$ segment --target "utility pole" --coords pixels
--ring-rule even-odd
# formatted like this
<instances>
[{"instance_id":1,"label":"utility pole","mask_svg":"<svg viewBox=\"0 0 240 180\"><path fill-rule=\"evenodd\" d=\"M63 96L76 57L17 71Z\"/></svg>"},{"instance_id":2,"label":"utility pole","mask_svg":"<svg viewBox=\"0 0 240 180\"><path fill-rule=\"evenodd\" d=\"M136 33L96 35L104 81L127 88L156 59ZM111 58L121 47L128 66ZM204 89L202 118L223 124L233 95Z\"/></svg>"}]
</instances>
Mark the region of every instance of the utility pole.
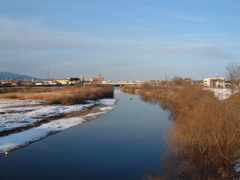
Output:
<instances>
[{"instance_id":1,"label":"utility pole","mask_svg":"<svg viewBox=\"0 0 240 180\"><path fill-rule=\"evenodd\" d=\"M48 68L48 79L50 79L50 70Z\"/></svg>"},{"instance_id":2,"label":"utility pole","mask_svg":"<svg viewBox=\"0 0 240 180\"><path fill-rule=\"evenodd\" d=\"M166 73L165 78L165 80L168 81L168 77Z\"/></svg>"}]
</instances>

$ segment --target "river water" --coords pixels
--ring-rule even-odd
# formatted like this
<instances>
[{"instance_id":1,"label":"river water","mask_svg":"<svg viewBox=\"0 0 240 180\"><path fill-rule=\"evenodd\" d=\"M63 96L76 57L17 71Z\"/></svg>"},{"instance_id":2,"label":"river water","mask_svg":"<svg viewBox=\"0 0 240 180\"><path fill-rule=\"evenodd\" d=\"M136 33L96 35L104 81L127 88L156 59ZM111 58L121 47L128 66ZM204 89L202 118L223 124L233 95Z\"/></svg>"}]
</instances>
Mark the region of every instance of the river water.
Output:
<instances>
[{"instance_id":1,"label":"river water","mask_svg":"<svg viewBox=\"0 0 240 180\"><path fill-rule=\"evenodd\" d=\"M165 141L165 135L167 128L172 124L168 117L168 112L162 110L160 106L144 102L138 95L125 94L120 92L119 89L115 89L115 97L118 101L113 111L102 115L96 119L56 134L23 148L11 152L8 157L0 156L0 179L5 180L22 179L26 180L49 179L105 179L103 180L112 179L140 179L150 172L157 171L161 174L161 161L166 144Z\"/></svg>"}]
</instances>

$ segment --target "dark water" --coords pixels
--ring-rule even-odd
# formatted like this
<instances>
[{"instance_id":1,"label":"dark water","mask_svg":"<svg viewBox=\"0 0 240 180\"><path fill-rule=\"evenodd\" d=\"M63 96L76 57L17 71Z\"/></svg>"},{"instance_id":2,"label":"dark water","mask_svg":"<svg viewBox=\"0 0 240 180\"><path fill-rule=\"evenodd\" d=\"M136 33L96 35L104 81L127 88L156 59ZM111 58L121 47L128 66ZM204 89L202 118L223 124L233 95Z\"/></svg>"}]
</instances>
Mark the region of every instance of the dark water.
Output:
<instances>
[{"instance_id":1,"label":"dark water","mask_svg":"<svg viewBox=\"0 0 240 180\"><path fill-rule=\"evenodd\" d=\"M33 180L40 179L101 179L139 179L143 178L145 174L156 170L161 171L160 162L165 145L164 136L168 127L171 123L168 119L168 113L164 111L157 105L151 104L141 101L139 96L120 93L116 89L115 98L119 100L114 110L106 114L102 115L96 119L78 126L69 129L32 144L24 148L11 152L9 157L0 157L0 180L15 179Z\"/></svg>"}]
</instances>

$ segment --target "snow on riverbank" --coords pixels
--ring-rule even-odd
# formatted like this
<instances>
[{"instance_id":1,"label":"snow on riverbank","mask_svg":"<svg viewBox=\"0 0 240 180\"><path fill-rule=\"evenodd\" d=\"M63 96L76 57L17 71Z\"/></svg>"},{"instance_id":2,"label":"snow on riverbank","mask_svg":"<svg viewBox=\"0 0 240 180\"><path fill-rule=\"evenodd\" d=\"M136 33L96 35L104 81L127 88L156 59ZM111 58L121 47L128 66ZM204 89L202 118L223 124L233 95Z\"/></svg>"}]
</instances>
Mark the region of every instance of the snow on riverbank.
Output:
<instances>
[{"instance_id":1,"label":"snow on riverbank","mask_svg":"<svg viewBox=\"0 0 240 180\"><path fill-rule=\"evenodd\" d=\"M4 99L0 99L0 109L4 108L13 107L25 106L38 105L43 103L43 101L41 100L14 100Z\"/></svg>"},{"instance_id":2,"label":"snow on riverbank","mask_svg":"<svg viewBox=\"0 0 240 180\"><path fill-rule=\"evenodd\" d=\"M214 94L219 100L225 100L230 97L231 93L231 90L230 89L226 89L212 88L204 88L207 90L211 90Z\"/></svg>"},{"instance_id":3,"label":"snow on riverbank","mask_svg":"<svg viewBox=\"0 0 240 180\"><path fill-rule=\"evenodd\" d=\"M17 128L31 125L40 121L45 117L49 117L60 116L68 113L72 113L80 111L83 109L84 105L75 105L71 106L42 106L28 107L24 107L8 108L0 109L0 132L2 131L11 130Z\"/></svg>"},{"instance_id":4,"label":"snow on riverbank","mask_svg":"<svg viewBox=\"0 0 240 180\"><path fill-rule=\"evenodd\" d=\"M240 159L237 159L235 163L235 164L234 168L236 172L240 172Z\"/></svg>"},{"instance_id":5,"label":"snow on riverbank","mask_svg":"<svg viewBox=\"0 0 240 180\"><path fill-rule=\"evenodd\" d=\"M79 117L67 118L63 118L45 123L33 128L20 132L1 137L0 138L0 154L6 151L10 151L29 144L40 139L44 138L53 133L59 132L82 123L87 119L93 119L102 114L110 111L115 108L112 105L116 104L116 99L102 99L98 101L88 101L88 104L84 104L67 106L44 106L41 104L40 106L28 107L15 107L16 105L20 106L28 104L28 105L32 104L37 105L38 102L23 100L25 101L18 100L16 104L13 103L17 100L2 100L9 106L0 106L0 132L26 126L32 125L41 120L45 117L53 117L57 116L71 113L78 112L84 109L84 107L88 107L97 104L101 104L105 106L97 108L99 112L87 114L87 115ZM15 108L6 108L8 107L12 107L13 104ZM0 104L3 104L0 98Z\"/></svg>"}]
</instances>

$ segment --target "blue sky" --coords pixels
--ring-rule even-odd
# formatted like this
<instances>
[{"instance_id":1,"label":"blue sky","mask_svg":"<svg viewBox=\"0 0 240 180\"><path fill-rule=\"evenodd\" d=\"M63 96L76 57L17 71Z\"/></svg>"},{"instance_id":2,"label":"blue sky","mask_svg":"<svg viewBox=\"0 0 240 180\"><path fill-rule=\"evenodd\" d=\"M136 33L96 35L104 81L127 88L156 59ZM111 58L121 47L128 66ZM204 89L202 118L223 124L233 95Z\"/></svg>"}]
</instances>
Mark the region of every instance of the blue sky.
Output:
<instances>
[{"instance_id":1,"label":"blue sky","mask_svg":"<svg viewBox=\"0 0 240 180\"><path fill-rule=\"evenodd\" d=\"M93 77L100 73L107 80L143 80L173 78L174 76L189 77L193 79L202 79L207 76L219 75L225 77L227 65L232 62L240 63L240 0L127 0L50 0L33 1L29 0L0 0L0 71L4 71L28 75L46 79L49 69L51 78L78 77L82 74L86 77Z\"/></svg>"}]
</instances>

